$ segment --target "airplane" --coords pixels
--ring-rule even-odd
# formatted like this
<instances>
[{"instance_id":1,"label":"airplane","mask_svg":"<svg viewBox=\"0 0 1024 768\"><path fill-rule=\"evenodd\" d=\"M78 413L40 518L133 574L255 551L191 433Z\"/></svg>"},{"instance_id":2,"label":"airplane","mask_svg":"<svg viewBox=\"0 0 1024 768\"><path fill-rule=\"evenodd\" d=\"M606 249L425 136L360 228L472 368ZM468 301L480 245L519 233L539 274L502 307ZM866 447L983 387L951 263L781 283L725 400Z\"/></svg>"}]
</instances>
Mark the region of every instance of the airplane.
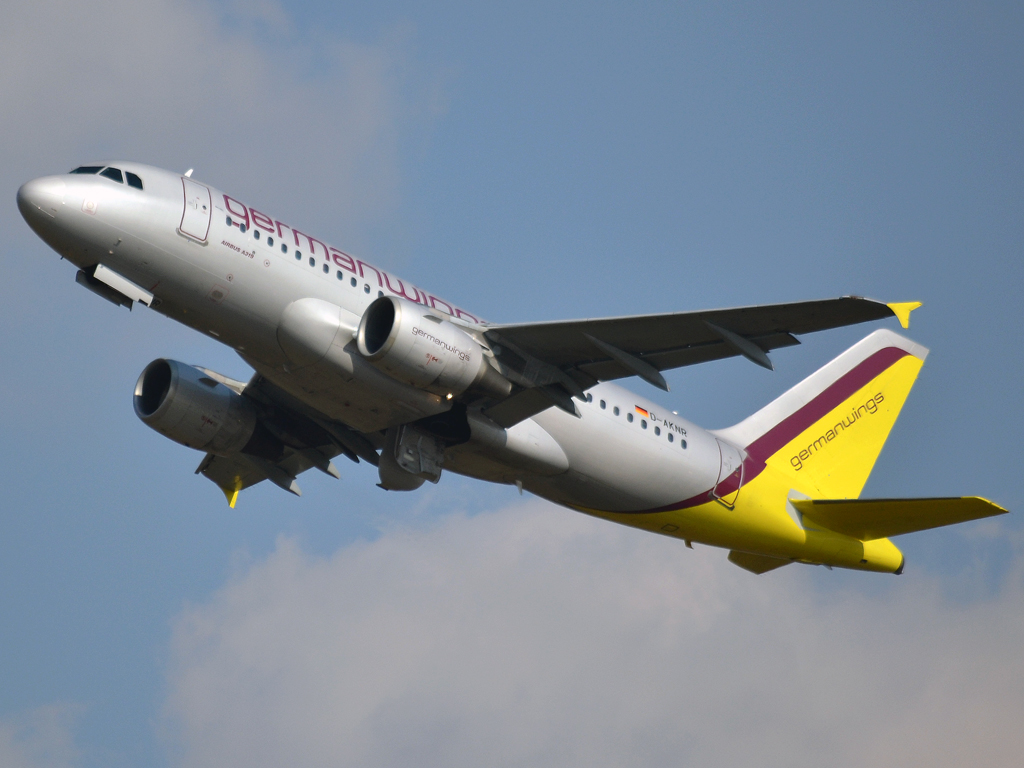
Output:
<instances>
[{"instance_id":1,"label":"airplane","mask_svg":"<svg viewBox=\"0 0 1024 768\"><path fill-rule=\"evenodd\" d=\"M78 268L75 282L120 307L141 304L232 347L255 372L248 383L171 359L156 359L143 370L134 389L134 410L145 425L204 455L196 471L217 484L233 508L241 491L264 480L299 496L298 475L313 468L340 479L334 457L375 464L383 490L412 491L447 471L518 488L580 512L684 541L728 549L728 560L757 575L796 562L866 571L902 574L905 557L888 537L1005 513L1005 509L984 498L860 499L860 494L929 351L889 329L878 329L751 416L727 429L707 430L614 382L635 376L667 392L662 371L737 356L771 370L770 350L796 345L801 334L895 317L905 329L916 302L889 304L855 296L763 306L552 322L494 324L213 187L182 174L128 161L93 163L24 183L16 196L24 220L47 245Z\"/></svg>"}]
</instances>

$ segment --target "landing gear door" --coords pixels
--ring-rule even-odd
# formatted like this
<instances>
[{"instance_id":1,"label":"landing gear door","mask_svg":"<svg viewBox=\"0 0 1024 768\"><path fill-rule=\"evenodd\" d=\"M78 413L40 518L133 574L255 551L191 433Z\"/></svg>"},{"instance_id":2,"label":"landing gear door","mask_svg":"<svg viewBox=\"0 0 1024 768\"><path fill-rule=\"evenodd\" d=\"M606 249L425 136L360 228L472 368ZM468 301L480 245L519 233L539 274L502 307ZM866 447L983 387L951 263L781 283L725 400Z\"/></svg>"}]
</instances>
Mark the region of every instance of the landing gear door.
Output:
<instances>
[{"instance_id":1,"label":"landing gear door","mask_svg":"<svg viewBox=\"0 0 1024 768\"><path fill-rule=\"evenodd\" d=\"M206 242L210 227L212 208L210 191L207 187L182 176L184 200L184 209L179 230L185 235L201 242Z\"/></svg>"},{"instance_id":2,"label":"landing gear door","mask_svg":"<svg viewBox=\"0 0 1024 768\"><path fill-rule=\"evenodd\" d=\"M719 476L711 495L715 499L730 508L734 507L740 488L744 481L743 453L735 447L716 438L721 458Z\"/></svg>"}]
</instances>

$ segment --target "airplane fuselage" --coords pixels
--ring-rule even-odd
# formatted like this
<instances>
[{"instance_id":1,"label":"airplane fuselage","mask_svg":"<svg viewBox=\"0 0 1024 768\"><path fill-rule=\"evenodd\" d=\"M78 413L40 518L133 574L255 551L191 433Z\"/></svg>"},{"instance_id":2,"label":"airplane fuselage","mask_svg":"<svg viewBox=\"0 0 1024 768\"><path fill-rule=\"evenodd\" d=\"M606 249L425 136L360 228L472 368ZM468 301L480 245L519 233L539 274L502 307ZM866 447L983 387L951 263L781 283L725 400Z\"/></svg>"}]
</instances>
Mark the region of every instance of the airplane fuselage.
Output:
<instances>
[{"instance_id":1,"label":"airplane fuselage","mask_svg":"<svg viewBox=\"0 0 1024 768\"><path fill-rule=\"evenodd\" d=\"M208 185L158 168L125 162L112 167L141 179L143 188L94 173L51 176L28 182L19 193L19 205L28 223L57 252L83 270L106 269L138 288L152 309L232 347L256 372L312 411L367 435L447 412L452 398L399 382L370 363L356 348L355 332L370 303L382 296L396 296L422 307L424 312L452 323L480 340L486 354L492 354L482 334L486 327L478 316ZM803 525L785 501L794 489L792 477L721 433L713 433L614 383L601 382L589 388L575 415L553 406L492 435L478 418L469 438L449 446L444 454L444 469L489 481L519 485L538 495L577 510L674 537L794 560L893 572L903 558L886 539L867 543ZM319 311L330 306L346 337L333 348L331 362L290 352L289 339L318 333Z\"/></svg>"},{"instance_id":2,"label":"airplane fuselage","mask_svg":"<svg viewBox=\"0 0 1024 768\"><path fill-rule=\"evenodd\" d=\"M353 355L354 376L342 389L318 387L316 366L297 369L279 345L278 330L285 307L300 298L317 298L343 308L354 330L367 306L380 295L397 295L433 308L471 326L480 320L463 309L207 185L210 213L195 217L199 224L193 236L182 232L183 184L201 186L174 173L128 162L115 167L136 173L145 183L142 191L97 175L63 175L37 180L37 186L50 188L52 218L41 210L36 231L60 254L82 269L100 262L156 296L150 308L233 348L259 373L318 410L366 433L448 409L443 398L415 393L415 411L406 400L396 400L397 386ZM551 452L565 452L540 473L477 456L472 443L450 452L445 469L507 484L519 480L528 490L561 503L609 511L631 512L663 506L713 488L721 468L719 446L711 433L614 383L601 383L589 390L589 402L579 404L579 420L554 407L513 428L533 443L550 443ZM638 406L654 416L640 417Z\"/></svg>"}]
</instances>

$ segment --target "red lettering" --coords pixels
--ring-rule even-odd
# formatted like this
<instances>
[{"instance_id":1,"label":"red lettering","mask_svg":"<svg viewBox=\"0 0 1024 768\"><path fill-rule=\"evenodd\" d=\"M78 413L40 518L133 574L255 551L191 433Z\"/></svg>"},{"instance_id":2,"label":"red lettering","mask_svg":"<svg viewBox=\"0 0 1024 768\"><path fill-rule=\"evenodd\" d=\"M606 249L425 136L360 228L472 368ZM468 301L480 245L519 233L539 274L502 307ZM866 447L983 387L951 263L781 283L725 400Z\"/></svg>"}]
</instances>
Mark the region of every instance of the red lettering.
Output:
<instances>
[{"instance_id":1,"label":"red lettering","mask_svg":"<svg viewBox=\"0 0 1024 768\"><path fill-rule=\"evenodd\" d=\"M359 267L359 271L360 277L365 277L364 267L367 267L375 272L377 276L379 286L383 286L383 282L380 271L371 265L367 264L360 260L356 260Z\"/></svg>"},{"instance_id":2,"label":"red lettering","mask_svg":"<svg viewBox=\"0 0 1024 768\"><path fill-rule=\"evenodd\" d=\"M350 256L332 247L330 249L331 257L337 266L341 267L354 273L357 272L354 259Z\"/></svg>"},{"instance_id":3,"label":"red lettering","mask_svg":"<svg viewBox=\"0 0 1024 768\"><path fill-rule=\"evenodd\" d=\"M411 297L406 293L404 285L400 279L396 278L399 287L397 291L392 285L391 286L389 273L384 272L385 283L390 291L407 299L414 302L419 303L419 298L418 291L413 287L414 296Z\"/></svg>"},{"instance_id":4,"label":"red lettering","mask_svg":"<svg viewBox=\"0 0 1024 768\"><path fill-rule=\"evenodd\" d=\"M224 194L225 209L248 228L253 225L284 238L284 229L292 232L296 248L303 247L300 238L305 238L310 254L315 256L317 245L322 249L324 258L334 262L337 266L354 273L365 279L367 270L374 272L377 278L378 287L386 287L392 293L413 302L424 305L478 325L480 319L434 296L426 293L411 285L406 287L403 281L396 277L394 278L397 288L392 285L392 276L333 247L329 247L323 242L253 209L249 208L239 201ZM876 402L883 402L882 395L876 395ZM244 251L245 254L251 256L250 252ZM858 417L855 411L854 418Z\"/></svg>"},{"instance_id":5,"label":"red lettering","mask_svg":"<svg viewBox=\"0 0 1024 768\"><path fill-rule=\"evenodd\" d=\"M432 295L429 296L430 302L430 306L435 309L445 312L450 315L454 315L455 311L453 307L446 302ZM438 303L443 304L445 309L438 307Z\"/></svg>"},{"instance_id":6,"label":"red lettering","mask_svg":"<svg viewBox=\"0 0 1024 768\"><path fill-rule=\"evenodd\" d=\"M259 212L254 209L250 209L251 216L254 224L262 229L272 233L275 231L274 222L271 218Z\"/></svg>"},{"instance_id":7,"label":"red lettering","mask_svg":"<svg viewBox=\"0 0 1024 768\"><path fill-rule=\"evenodd\" d=\"M244 223L248 229L250 222L248 211L245 205L238 201L224 194L225 205L226 209L235 217L244 218ZM232 203L234 203L241 208L240 212L232 208Z\"/></svg>"},{"instance_id":8,"label":"red lettering","mask_svg":"<svg viewBox=\"0 0 1024 768\"><path fill-rule=\"evenodd\" d=\"M327 246L323 242L316 239L297 230L293 229L294 241L296 248L301 247L299 236L306 238L309 245L309 251L311 255L316 255L315 244L319 244L323 251L325 258L328 258Z\"/></svg>"}]
</instances>

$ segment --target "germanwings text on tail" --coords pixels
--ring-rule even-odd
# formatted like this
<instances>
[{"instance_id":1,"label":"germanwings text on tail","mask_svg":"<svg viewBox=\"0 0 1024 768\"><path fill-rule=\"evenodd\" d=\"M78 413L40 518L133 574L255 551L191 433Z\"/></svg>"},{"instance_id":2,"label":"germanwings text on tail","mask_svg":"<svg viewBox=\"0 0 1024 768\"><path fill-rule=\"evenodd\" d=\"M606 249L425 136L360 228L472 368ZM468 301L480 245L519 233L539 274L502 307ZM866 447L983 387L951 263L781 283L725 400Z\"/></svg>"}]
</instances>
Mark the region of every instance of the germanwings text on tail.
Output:
<instances>
[{"instance_id":1,"label":"germanwings text on tail","mask_svg":"<svg viewBox=\"0 0 1024 768\"><path fill-rule=\"evenodd\" d=\"M16 194L22 216L43 241L78 268L75 281L117 306L142 304L234 348L255 373L247 383L167 358L147 365L134 387L134 409L141 420L163 435L203 454L197 470L220 488L233 508L242 490L265 480L299 496L298 475L315 468L338 479L337 456L375 464L383 490L411 492L447 471L517 487L581 512L675 538L729 549L731 562L759 574L795 562L901 574L904 557L888 537L1004 513L1004 509L980 497L869 500L858 497L926 358L928 350L889 329L878 329L741 423L723 430L707 430L614 383L633 375L667 391L662 371L738 355L771 369L768 351L797 344L801 334L896 317L905 329L916 303L884 303L854 296L786 304L558 322L496 324L305 233L186 175L131 162L93 163L26 183Z\"/></svg>"}]
</instances>

